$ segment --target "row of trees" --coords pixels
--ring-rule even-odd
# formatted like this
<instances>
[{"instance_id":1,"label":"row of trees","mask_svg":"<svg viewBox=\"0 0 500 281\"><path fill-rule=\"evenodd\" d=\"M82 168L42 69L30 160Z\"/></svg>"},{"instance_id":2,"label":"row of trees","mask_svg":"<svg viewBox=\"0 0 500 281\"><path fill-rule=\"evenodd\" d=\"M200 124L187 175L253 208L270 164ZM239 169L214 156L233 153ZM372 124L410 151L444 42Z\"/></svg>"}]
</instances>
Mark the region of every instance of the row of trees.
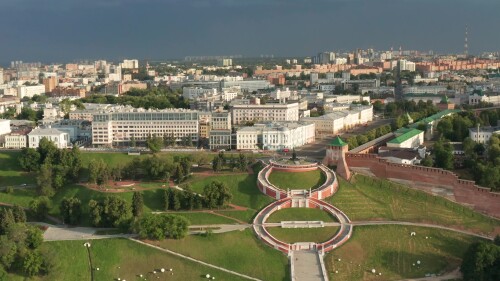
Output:
<instances>
[{"instance_id":1,"label":"row of trees","mask_svg":"<svg viewBox=\"0 0 500 281\"><path fill-rule=\"evenodd\" d=\"M391 126L389 125L384 125L377 128L370 130L363 134L359 134L359 135L349 137L346 141L349 145L349 149L352 149L373 140L386 134L391 132Z\"/></svg>"},{"instance_id":2,"label":"row of trees","mask_svg":"<svg viewBox=\"0 0 500 281\"><path fill-rule=\"evenodd\" d=\"M111 179L118 181L124 179L130 179L134 180L139 178L143 179L144 178L152 180L163 180L165 181L172 177L178 182L182 182L190 175L192 163L191 162L190 157L181 157L173 160L169 158L164 158L154 155L146 158L136 158L126 165L120 164L111 167L101 159L92 159L89 163L88 167L89 175L89 182L95 184L102 185Z\"/></svg>"},{"instance_id":3,"label":"row of trees","mask_svg":"<svg viewBox=\"0 0 500 281\"><path fill-rule=\"evenodd\" d=\"M146 142L146 147L150 149L152 153L157 153L163 148L169 147L173 147L177 145L184 146L193 146L192 137L191 135L187 135L181 138L180 142L177 142L177 140L173 133L169 135L167 134L161 136L151 135L147 137ZM131 140L131 146L136 147L136 141L133 137Z\"/></svg>"},{"instance_id":4,"label":"row of trees","mask_svg":"<svg viewBox=\"0 0 500 281\"><path fill-rule=\"evenodd\" d=\"M110 95L91 95L90 97L82 98L81 101L85 103L113 104L130 105L136 108L142 107L147 109L152 108L162 109L169 108L188 108L189 105L178 91L173 91L165 87L154 87L150 89L132 89L125 94L117 97Z\"/></svg>"},{"instance_id":5,"label":"row of trees","mask_svg":"<svg viewBox=\"0 0 500 281\"><path fill-rule=\"evenodd\" d=\"M58 149L52 142L43 137L37 149L29 148L23 148L19 159L19 163L24 170L29 172L36 171L37 190L40 195L47 196L52 196L68 182L76 182L79 178L80 172L82 165L81 154L79 148L75 146L70 150L62 149Z\"/></svg>"},{"instance_id":6,"label":"row of trees","mask_svg":"<svg viewBox=\"0 0 500 281\"><path fill-rule=\"evenodd\" d=\"M42 231L36 226L26 224L26 213L22 207L16 206L10 210L10 208L0 209L0 263L1 271L13 272L20 273L28 277L48 273L53 267L53 262L52 253L40 247L43 241Z\"/></svg>"},{"instance_id":7,"label":"row of trees","mask_svg":"<svg viewBox=\"0 0 500 281\"><path fill-rule=\"evenodd\" d=\"M172 189L165 190L163 194L163 206L164 210L172 210L177 211L181 209L188 210L207 208L211 209L218 208L222 208L228 205L233 197L228 187L225 183L217 181L213 181L204 187L202 195L197 194L192 191L189 185L184 187L183 191Z\"/></svg>"},{"instance_id":8,"label":"row of trees","mask_svg":"<svg viewBox=\"0 0 500 281\"><path fill-rule=\"evenodd\" d=\"M231 169L232 170L246 171L247 168L250 162L247 156L246 155L241 153L235 158L233 154L228 158L225 156L224 152L219 152L219 154L213 158L212 163L212 168L214 172L218 172L225 168L226 167Z\"/></svg>"}]
</instances>

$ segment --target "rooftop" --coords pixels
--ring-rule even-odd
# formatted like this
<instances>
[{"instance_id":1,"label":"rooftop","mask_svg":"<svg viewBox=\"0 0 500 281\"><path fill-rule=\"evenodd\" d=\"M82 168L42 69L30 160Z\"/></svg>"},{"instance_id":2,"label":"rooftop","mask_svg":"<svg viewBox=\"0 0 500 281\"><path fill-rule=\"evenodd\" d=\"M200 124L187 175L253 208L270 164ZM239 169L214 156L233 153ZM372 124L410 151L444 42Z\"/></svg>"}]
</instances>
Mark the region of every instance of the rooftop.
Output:
<instances>
[{"instance_id":1,"label":"rooftop","mask_svg":"<svg viewBox=\"0 0 500 281\"><path fill-rule=\"evenodd\" d=\"M330 146L334 146L341 147L349 144L347 144L347 143L342 140L339 136L337 136L330 142Z\"/></svg>"},{"instance_id":2,"label":"rooftop","mask_svg":"<svg viewBox=\"0 0 500 281\"><path fill-rule=\"evenodd\" d=\"M387 142L388 143L396 144L400 144L422 133L423 133L423 131L416 129L405 129L396 131L396 135L398 135L401 130L402 133L400 135L393 139Z\"/></svg>"}]
</instances>

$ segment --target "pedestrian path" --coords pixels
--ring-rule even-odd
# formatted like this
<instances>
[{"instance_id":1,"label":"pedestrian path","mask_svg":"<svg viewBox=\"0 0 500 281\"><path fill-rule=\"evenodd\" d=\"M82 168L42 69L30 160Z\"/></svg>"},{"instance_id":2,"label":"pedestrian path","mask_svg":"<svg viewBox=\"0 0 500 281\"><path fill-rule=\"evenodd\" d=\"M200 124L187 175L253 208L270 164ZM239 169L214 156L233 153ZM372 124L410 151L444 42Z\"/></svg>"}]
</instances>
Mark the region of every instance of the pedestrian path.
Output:
<instances>
[{"instance_id":1,"label":"pedestrian path","mask_svg":"<svg viewBox=\"0 0 500 281\"><path fill-rule=\"evenodd\" d=\"M324 278L324 272L321 265L321 258L317 251L311 250L307 250L303 251L293 251L290 257L292 266L292 281L326 281Z\"/></svg>"}]
</instances>

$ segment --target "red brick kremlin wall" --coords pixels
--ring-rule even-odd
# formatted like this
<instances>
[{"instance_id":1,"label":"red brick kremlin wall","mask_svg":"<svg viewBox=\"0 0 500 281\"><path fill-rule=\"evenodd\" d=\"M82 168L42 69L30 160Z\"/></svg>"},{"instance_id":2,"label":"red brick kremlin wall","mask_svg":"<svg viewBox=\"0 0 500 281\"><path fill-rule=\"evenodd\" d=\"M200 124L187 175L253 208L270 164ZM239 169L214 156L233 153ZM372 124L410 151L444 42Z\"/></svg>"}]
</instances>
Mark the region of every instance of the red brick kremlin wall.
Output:
<instances>
[{"instance_id":1,"label":"red brick kremlin wall","mask_svg":"<svg viewBox=\"0 0 500 281\"><path fill-rule=\"evenodd\" d=\"M393 178L415 182L420 182L438 186L450 186L453 190L455 201L459 203L472 206L473 208L486 214L500 218L500 193L496 192L491 192L490 189L478 186L473 181L463 180L459 179L457 175L449 171L436 168L432 168L412 165L390 163L383 159L378 158L376 154L359 154L345 153L346 161L349 167L365 168L372 172L375 176L382 178Z\"/></svg>"}]
</instances>

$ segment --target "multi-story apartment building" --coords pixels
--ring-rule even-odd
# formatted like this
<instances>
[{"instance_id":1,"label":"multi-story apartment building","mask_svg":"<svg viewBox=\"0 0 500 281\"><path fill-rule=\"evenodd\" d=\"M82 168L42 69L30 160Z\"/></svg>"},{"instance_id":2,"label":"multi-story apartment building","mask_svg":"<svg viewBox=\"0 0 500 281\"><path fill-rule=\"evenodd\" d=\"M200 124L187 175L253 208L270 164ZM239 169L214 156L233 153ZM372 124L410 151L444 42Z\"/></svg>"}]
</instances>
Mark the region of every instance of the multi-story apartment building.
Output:
<instances>
[{"instance_id":1,"label":"multi-story apartment building","mask_svg":"<svg viewBox=\"0 0 500 281\"><path fill-rule=\"evenodd\" d=\"M210 149L226 149L231 148L232 144L232 136L231 131L232 127L231 122L231 116L230 112L226 111L213 111L211 117L210 132L209 137Z\"/></svg>"},{"instance_id":2,"label":"multi-story apartment building","mask_svg":"<svg viewBox=\"0 0 500 281\"><path fill-rule=\"evenodd\" d=\"M156 136L173 135L179 141L187 136L191 137L193 142L197 142L199 134L199 120L197 111L180 109L158 110L130 109L122 109L114 112L109 112L97 113L93 115L92 130L92 144L97 146L102 145L110 146L128 144L132 136L137 141L144 141L151 135Z\"/></svg>"},{"instance_id":3,"label":"multi-story apartment building","mask_svg":"<svg viewBox=\"0 0 500 281\"><path fill-rule=\"evenodd\" d=\"M45 93L45 85L37 85L33 86L19 86L17 89L17 96L21 99L25 97L32 97L35 95L40 95L44 93Z\"/></svg>"},{"instance_id":4,"label":"multi-story apartment building","mask_svg":"<svg viewBox=\"0 0 500 281\"><path fill-rule=\"evenodd\" d=\"M286 148L290 149L301 146L308 143L314 142L315 138L315 124L306 122L281 122L279 123L260 124L250 127L244 127L238 130L236 134L237 142L236 148L242 150L251 149L280 150Z\"/></svg>"},{"instance_id":5,"label":"multi-story apartment building","mask_svg":"<svg viewBox=\"0 0 500 281\"><path fill-rule=\"evenodd\" d=\"M275 104L253 105L234 105L231 110L232 114L232 120L233 124L243 124L247 122L267 122L290 121L298 121L299 115L299 103L291 103L289 104Z\"/></svg>"},{"instance_id":6,"label":"multi-story apartment building","mask_svg":"<svg viewBox=\"0 0 500 281\"><path fill-rule=\"evenodd\" d=\"M11 133L5 136L5 141L4 146L5 148L14 149L19 149L23 148L28 147L28 138L27 134L30 130L17 130L19 131L14 131Z\"/></svg>"}]
</instances>

